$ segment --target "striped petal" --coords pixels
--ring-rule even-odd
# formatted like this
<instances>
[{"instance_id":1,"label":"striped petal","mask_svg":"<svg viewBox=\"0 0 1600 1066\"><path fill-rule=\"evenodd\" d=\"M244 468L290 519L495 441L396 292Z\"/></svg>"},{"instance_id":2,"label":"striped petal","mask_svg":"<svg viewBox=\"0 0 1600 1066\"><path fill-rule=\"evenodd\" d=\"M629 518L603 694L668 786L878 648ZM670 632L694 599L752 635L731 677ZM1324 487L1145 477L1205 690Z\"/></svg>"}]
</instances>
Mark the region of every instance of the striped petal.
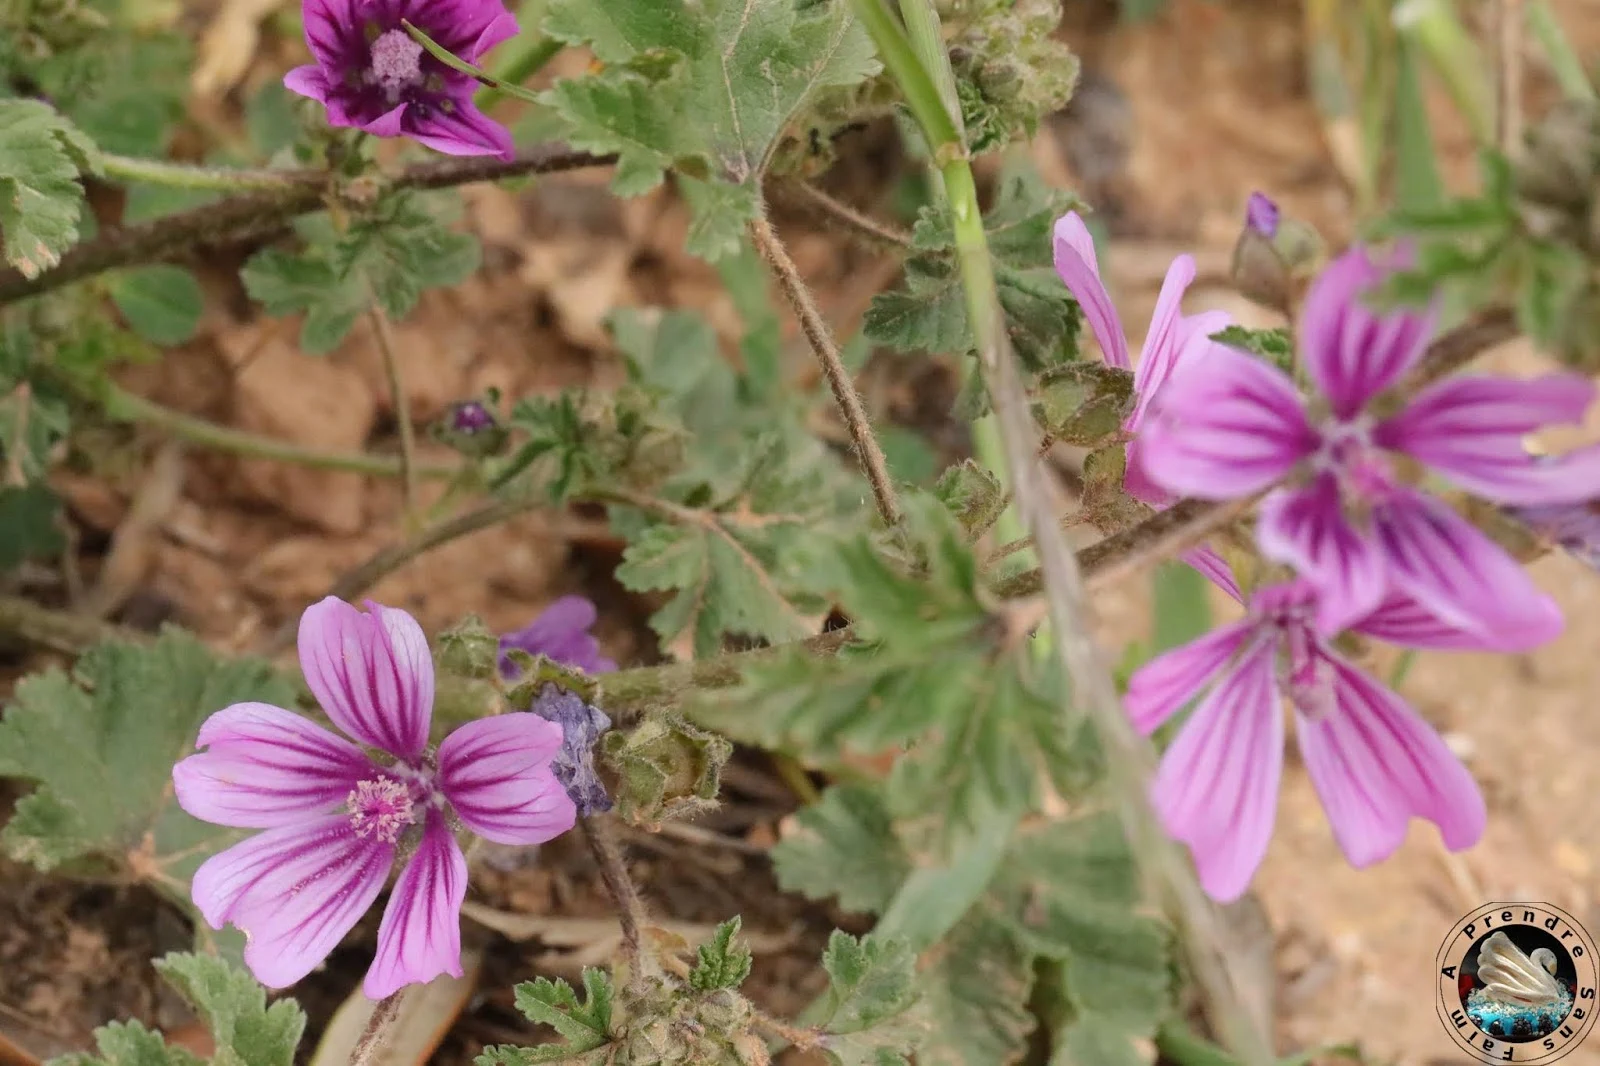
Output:
<instances>
[{"instance_id":1,"label":"striped petal","mask_svg":"<svg viewBox=\"0 0 1600 1066\"><path fill-rule=\"evenodd\" d=\"M530 845L547 841L572 828L576 817L574 804L552 771L551 762L562 746L563 732L559 725L531 713L515 712L471 722L455 730L443 742L438 753L439 785L464 825L478 835L496 843Z\"/></svg>"},{"instance_id":2,"label":"striped petal","mask_svg":"<svg viewBox=\"0 0 1600 1066\"><path fill-rule=\"evenodd\" d=\"M465 856L438 811L430 814L417 851L405 867L392 892L379 929L376 955L362 986L365 996L379 1001L409 984L425 983L443 974L462 976L460 914L469 878Z\"/></svg>"},{"instance_id":3,"label":"striped petal","mask_svg":"<svg viewBox=\"0 0 1600 1066\"><path fill-rule=\"evenodd\" d=\"M427 641L418 623L407 613L368 601L366 613L332 596L306 609L299 628L298 647L301 665L309 687L336 726L357 741L407 760L419 757L427 744L434 691L434 671Z\"/></svg>"},{"instance_id":4,"label":"striped petal","mask_svg":"<svg viewBox=\"0 0 1600 1066\"><path fill-rule=\"evenodd\" d=\"M1132 675L1125 699L1125 706L1136 728L1147 736L1190 701L1197 697L1238 652L1255 629L1253 622L1241 621L1215 630L1190 643L1170 650L1152 660Z\"/></svg>"},{"instance_id":5,"label":"striped petal","mask_svg":"<svg viewBox=\"0 0 1600 1066\"><path fill-rule=\"evenodd\" d=\"M1376 607L1384 596L1387 580L1384 559L1370 536L1356 529L1344 516L1337 479L1331 473L1322 473L1304 488L1276 490L1261 503L1256 533L1262 553L1269 560L1290 565L1318 589L1317 625L1322 634L1335 634Z\"/></svg>"},{"instance_id":6,"label":"striped petal","mask_svg":"<svg viewBox=\"0 0 1600 1066\"><path fill-rule=\"evenodd\" d=\"M1296 715L1298 736L1307 771L1328 815L1336 839L1352 865L1362 868L1390 856L1403 841L1412 816L1434 821L1451 851L1473 846L1481 836L1487 819L1483 797L1466 768L1452 755L1436 732L1396 695L1339 658L1328 655L1334 678L1334 698L1330 712L1319 716Z\"/></svg>"},{"instance_id":7,"label":"striped petal","mask_svg":"<svg viewBox=\"0 0 1600 1066\"><path fill-rule=\"evenodd\" d=\"M1230 902L1243 894L1265 854L1274 824L1283 757L1284 722L1274 675L1275 645L1266 643L1253 651L1222 678L1193 714L1163 758L1152 787L1151 800L1169 834L1190 846L1203 889L1217 901Z\"/></svg>"},{"instance_id":8,"label":"striped petal","mask_svg":"<svg viewBox=\"0 0 1600 1066\"><path fill-rule=\"evenodd\" d=\"M326 957L373 903L388 877L396 849L373 835L357 836L347 815L342 812L263 832L210 858L197 870L191 885L192 896L204 919L215 929L232 923L248 936L244 959L256 979L270 988L285 988L304 977Z\"/></svg>"},{"instance_id":9,"label":"striped petal","mask_svg":"<svg viewBox=\"0 0 1600 1066\"><path fill-rule=\"evenodd\" d=\"M1055 222L1053 238L1054 264L1058 274L1079 305L1100 347L1105 364L1125 370L1132 369L1126 339L1114 306L1100 276L1093 240L1080 216L1075 212L1070 212Z\"/></svg>"},{"instance_id":10,"label":"striped petal","mask_svg":"<svg viewBox=\"0 0 1600 1066\"><path fill-rule=\"evenodd\" d=\"M1278 370L1248 355L1218 344L1202 359L1178 369L1150 408L1138 435L1143 472L1166 491L1206 499L1231 499L1250 494L1275 482L1316 450L1320 439L1308 422L1300 398L1289 379Z\"/></svg>"},{"instance_id":11,"label":"striped petal","mask_svg":"<svg viewBox=\"0 0 1600 1066\"><path fill-rule=\"evenodd\" d=\"M375 767L357 746L291 711L260 703L240 703L211 715L202 726L196 742L201 751L182 760L172 770L177 803L190 815L213 824L244 828L271 828L294 824L342 803L364 776L370 776Z\"/></svg>"}]
</instances>

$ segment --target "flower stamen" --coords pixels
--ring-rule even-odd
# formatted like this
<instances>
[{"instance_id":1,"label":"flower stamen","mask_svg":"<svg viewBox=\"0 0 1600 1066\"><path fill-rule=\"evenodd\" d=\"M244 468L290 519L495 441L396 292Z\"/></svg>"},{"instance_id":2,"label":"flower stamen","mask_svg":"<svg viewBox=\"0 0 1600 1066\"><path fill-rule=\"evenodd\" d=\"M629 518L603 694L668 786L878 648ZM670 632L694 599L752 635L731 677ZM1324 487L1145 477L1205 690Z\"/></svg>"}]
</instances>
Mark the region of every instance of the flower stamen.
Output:
<instances>
[{"instance_id":1,"label":"flower stamen","mask_svg":"<svg viewBox=\"0 0 1600 1066\"><path fill-rule=\"evenodd\" d=\"M376 836L378 840L387 843L395 843L404 829L416 821L411 790L403 783L388 776L361 781L349 794L345 803L350 813L350 823L358 838Z\"/></svg>"},{"instance_id":2,"label":"flower stamen","mask_svg":"<svg viewBox=\"0 0 1600 1066\"><path fill-rule=\"evenodd\" d=\"M371 46L371 63L366 75L368 81L380 86L391 103L397 103L404 91L423 82L424 78L421 68L422 45L410 37L404 30L391 29L378 36Z\"/></svg>"}]
</instances>

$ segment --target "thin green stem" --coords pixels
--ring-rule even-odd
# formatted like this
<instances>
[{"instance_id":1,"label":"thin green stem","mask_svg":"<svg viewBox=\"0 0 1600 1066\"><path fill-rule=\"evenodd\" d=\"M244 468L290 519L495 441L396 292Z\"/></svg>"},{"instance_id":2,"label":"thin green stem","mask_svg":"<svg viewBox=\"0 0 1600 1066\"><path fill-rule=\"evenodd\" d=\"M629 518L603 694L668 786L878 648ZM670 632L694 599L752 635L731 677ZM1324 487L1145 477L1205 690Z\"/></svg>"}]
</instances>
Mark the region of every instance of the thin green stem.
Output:
<instances>
[{"instance_id":1,"label":"thin green stem","mask_svg":"<svg viewBox=\"0 0 1600 1066\"><path fill-rule=\"evenodd\" d=\"M1564 95L1574 100L1595 100L1596 91L1584 66L1556 18L1545 0L1528 0L1525 13L1529 28L1538 42Z\"/></svg>"},{"instance_id":2,"label":"thin green stem","mask_svg":"<svg viewBox=\"0 0 1600 1066\"><path fill-rule=\"evenodd\" d=\"M320 451L224 426L162 406L108 382L100 396L100 404L105 414L115 421L143 423L160 428L178 439L246 457L282 461L318 469L351 472L379 476L400 476L404 467L400 457L358 453ZM418 464L416 472L419 477L448 478L458 472L454 466L438 464Z\"/></svg>"},{"instance_id":3,"label":"thin green stem","mask_svg":"<svg viewBox=\"0 0 1600 1066\"><path fill-rule=\"evenodd\" d=\"M147 159L103 153L97 157L104 174L110 179L182 189L233 192L268 192L300 190L325 184L328 178L323 172L310 170L236 169L222 167L196 166L162 160Z\"/></svg>"},{"instance_id":4,"label":"thin green stem","mask_svg":"<svg viewBox=\"0 0 1600 1066\"><path fill-rule=\"evenodd\" d=\"M387 316L374 297L369 309L369 316L382 359L400 440L400 474L404 510L408 522L414 521L416 511L416 478L415 433L393 335Z\"/></svg>"},{"instance_id":5,"label":"thin green stem","mask_svg":"<svg viewBox=\"0 0 1600 1066\"><path fill-rule=\"evenodd\" d=\"M501 79L461 59L434 41L425 33L410 22L402 19L402 26L411 37L436 59L452 69L470 76L483 85L515 98L535 104L540 102L537 94L515 83Z\"/></svg>"},{"instance_id":6,"label":"thin green stem","mask_svg":"<svg viewBox=\"0 0 1600 1066\"><path fill-rule=\"evenodd\" d=\"M1462 24L1453 4L1446 0L1402 0L1394 9L1391 17L1397 31L1420 50L1438 75L1479 145L1486 148L1494 145L1495 126L1493 93L1484 73L1489 67L1478 44Z\"/></svg>"},{"instance_id":7,"label":"thin green stem","mask_svg":"<svg viewBox=\"0 0 1600 1066\"><path fill-rule=\"evenodd\" d=\"M565 43L556 38L530 34L512 41L515 48L500 62L489 75L500 84L519 85L540 71L565 48ZM498 86L486 86L477 93L475 101L481 110L489 110L511 95Z\"/></svg>"}]
</instances>

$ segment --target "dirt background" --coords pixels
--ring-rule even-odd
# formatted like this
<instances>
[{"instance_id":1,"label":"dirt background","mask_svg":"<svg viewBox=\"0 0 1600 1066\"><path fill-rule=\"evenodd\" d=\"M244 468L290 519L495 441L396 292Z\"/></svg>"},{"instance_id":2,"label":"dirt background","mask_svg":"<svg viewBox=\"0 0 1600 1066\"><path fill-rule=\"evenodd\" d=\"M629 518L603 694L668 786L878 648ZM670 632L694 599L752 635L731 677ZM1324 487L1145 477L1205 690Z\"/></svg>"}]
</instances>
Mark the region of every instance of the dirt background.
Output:
<instances>
[{"instance_id":1,"label":"dirt background","mask_svg":"<svg viewBox=\"0 0 1600 1066\"><path fill-rule=\"evenodd\" d=\"M1434 1018L1432 956L1453 922L1484 899L1548 900L1600 933L1600 819L1587 802L1600 745L1600 580L1573 560L1550 556L1534 572L1569 613L1567 635L1528 657L1422 655L1403 690L1470 764L1490 802L1489 833L1475 850L1451 857L1422 823L1394 859L1360 872L1342 861L1308 782L1291 754L1276 837L1256 887L1271 928L1280 1049L1359 1040L1370 1062L1465 1062ZM1071 3L1061 35L1082 55L1086 79L1074 105L1046 125L1032 152L1048 178L1084 193L1111 225L1108 280L1137 345L1171 254L1192 249L1201 265L1187 308L1225 307L1255 324L1262 315L1221 286L1246 195L1262 188L1337 244L1351 233L1351 203L1306 90L1303 18L1298 3L1173 0L1156 20L1123 27L1099 3ZM24 589L48 598L75 592L103 616L143 628L174 619L224 647L253 649L354 565L401 539L399 490L394 482L165 448L158 433L114 442L152 463L110 463L59 478L80 537L79 575L24 574ZM739 323L714 271L682 253L686 211L668 193L618 204L595 173L552 179L520 192L468 189L469 222L486 240L485 270L455 291L431 293L396 332L413 415L422 422L493 384L512 396L620 378L600 321L615 306L685 306L702 310L731 342ZM133 1015L193 1038L182 1008L146 974L146 958L187 944L183 921L140 889L75 886L0 863L0 1065L86 1046L91 1027ZM372 337L360 327L332 358L308 358L295 348L296 323L253 318L237 287L218 277L202 335L158 365L129 369L127 386L181 410L315 447L390 449L395 425ZM762 946L753 987L764 1007L787 1014L821 990L813 963L829 928L849 919L776 893L763 857L796 801L762 757L743 754L730 772L724 809L672 835L628 837L629 860L656 915L701 924L740 910ZM597 511L530 517L447 544L386 577L370 595L416 613L431 630L476 610L497 630L521 625L557 596L577 591L598 601L605 652L625 664L656 658L643 605L610 580L621 550ZM472 897L496 932L468 923L470 979L439 1003L436 1062L464 1062L483 1045L522 1038L508 987L534 972L572 975L610 950L608 907L582 849L560 840L533 860L491 853ZM894 282L898 264L780 207L778 223L839 334L854 332L869 294ZM863 378L875 418L924 431L947 456L962 446L946 417L954 383L948 367L897 362ZM297 991L319 1032L362 970L360 934ZM207 84L268 79L291 62L287 48L237 43L208 52ZM870 212L888 204L881 145L869 143L829 186ZM1102 602L1102 632L1111 647L1147 631L1149 605L1138 589ZM1600 4L1573 0L1553 5L1588 57L1600 41ZM1449 176L1460 181L1473 171L1467 142L1439 101ZM1517 374L1543 365L1525 346L1509 345L1488 361ZM796 377L812 373L792 322L785 322ZM1565 1060L1577 1066L1600 1064L1600 1037ZM35 655L2 659L5 678L43 664ZM195 104L226 116L229 104L214 90ZM1530 68L1529 97L1537 106L1544 78ZM582 69L582 56L562 56L554 71Z\"/></svg>"}]
</instances>

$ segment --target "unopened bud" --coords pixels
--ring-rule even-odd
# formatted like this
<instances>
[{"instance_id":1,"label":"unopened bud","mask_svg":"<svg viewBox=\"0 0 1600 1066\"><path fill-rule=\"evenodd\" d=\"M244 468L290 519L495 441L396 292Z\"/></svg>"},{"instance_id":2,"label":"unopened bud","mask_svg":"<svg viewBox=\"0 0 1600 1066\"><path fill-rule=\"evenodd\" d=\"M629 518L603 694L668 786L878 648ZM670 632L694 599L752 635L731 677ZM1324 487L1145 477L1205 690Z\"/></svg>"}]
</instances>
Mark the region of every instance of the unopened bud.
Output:
<instances>
[{"instance_id":1,"label":"unopened bud","mask_svg":"<svg viewBox=\"0 0 1600 1066\"><path fill-rule=\"evenodd\" d=\"M502 450L509 435L486 404L476 400L458 402L451 406L440 421L434 425L434 437L465 455L480 457L496 454Z\"/></svg>"},{"instance_id":2,"label":"unopened bud","mask_svg":"<svg viewBox=\"0 0 1600 1066\"><path fill-rule=\"evenodd\" d=\"M1245 224L1234 250L1231 272L1235 287L1249 299L1286 314L1290 313L1294 295L1305 281L1313 276L1323 257L1323 245L1317 232L1303 222L1283 218L1277 204L1261 192L1251 194L1245 213Z\"/></svg>"}]
</instances>

